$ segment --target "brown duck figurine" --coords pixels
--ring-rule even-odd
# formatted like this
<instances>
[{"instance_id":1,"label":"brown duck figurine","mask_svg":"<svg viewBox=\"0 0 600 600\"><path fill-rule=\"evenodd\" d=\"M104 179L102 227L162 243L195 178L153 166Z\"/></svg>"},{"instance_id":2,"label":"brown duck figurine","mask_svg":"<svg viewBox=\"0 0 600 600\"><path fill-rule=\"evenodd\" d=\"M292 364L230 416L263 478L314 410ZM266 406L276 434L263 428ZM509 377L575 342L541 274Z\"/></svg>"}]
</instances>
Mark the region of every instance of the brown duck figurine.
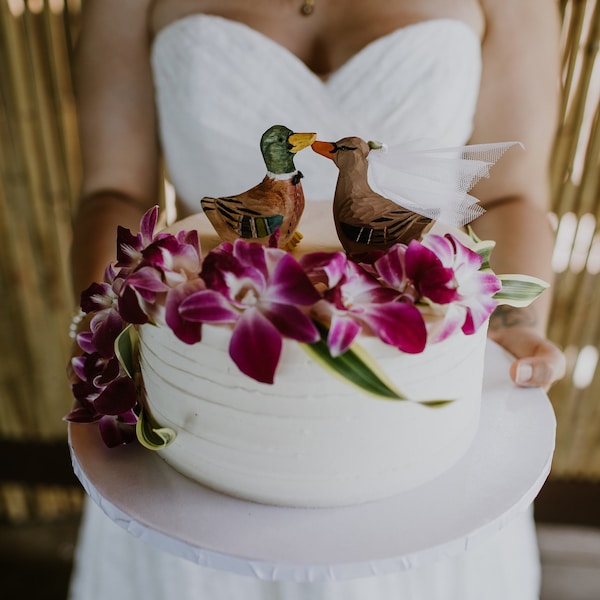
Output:
<instances>
[{"instance_id":1,"label":"brown duck figurine","mask_svg":"<svg viewBox=\"0 0 600 600\"><path fill-rule=\"evenodd\" d=\"M343 247L349 255L364 255L377 250L383 250L397 243L408 244L411 240L418 239L433 220L403 207L373 191L369 185L367 177L368 164L367 157L369 153L375 146L358 137L346 137L334 143L317 141L312 144L313 151L333 160L339 170L333 205L333 214L338 237Z\"/></svg>"},{"instance_id":2,"label":"brown duck figurine","mask_svg":"<svg viewBox=\"0 0 600 600\"><path fill-rule=\"evenodd\" d=\"M201 201L201 205L207 217L222 240L231 241L240 238L265 244L273 244L274 239L280 248L293 248L302 237L296 229L304 208L304 197L301 183L302 173L295 168L294 155L299 151L311 145L316 139L316 133L295 133L285 126L273 125L261 136L260 149L267 168L267 174L259 184L244 192L236 195L216 198L205 197Z\"/></svg>"}]
</instances>

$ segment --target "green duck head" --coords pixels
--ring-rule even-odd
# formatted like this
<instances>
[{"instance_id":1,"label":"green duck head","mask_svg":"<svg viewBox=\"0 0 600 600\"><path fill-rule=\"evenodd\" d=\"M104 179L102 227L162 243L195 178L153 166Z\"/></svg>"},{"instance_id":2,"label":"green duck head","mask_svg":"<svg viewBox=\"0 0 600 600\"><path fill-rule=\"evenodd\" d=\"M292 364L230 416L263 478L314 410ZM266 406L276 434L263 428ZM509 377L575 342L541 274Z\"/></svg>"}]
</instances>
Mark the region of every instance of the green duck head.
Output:
<instances>
[{"instance_id":1,"label":"green duck head","mask_svg":"<svg viewBox=\"0 0 600 600\"><path fill-rule=\"evenodd\" d=\"M316 140L316 133L295 133L287 127L280 125L274 125L267 130L262 136L260 144L261 151L268 171L275 174L283 174L292 173L296 171L294 163L294 155L301 150L309 146Z\"/></svg>"}]
</instances>

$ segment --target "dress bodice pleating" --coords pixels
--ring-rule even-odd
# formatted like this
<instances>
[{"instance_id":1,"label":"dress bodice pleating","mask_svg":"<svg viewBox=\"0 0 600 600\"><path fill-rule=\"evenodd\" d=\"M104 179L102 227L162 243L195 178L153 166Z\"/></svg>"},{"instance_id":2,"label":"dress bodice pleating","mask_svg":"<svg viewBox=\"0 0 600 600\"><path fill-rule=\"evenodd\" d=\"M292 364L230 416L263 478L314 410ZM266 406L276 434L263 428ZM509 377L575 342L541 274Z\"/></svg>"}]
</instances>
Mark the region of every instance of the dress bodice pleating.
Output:
<instances>
[{"instance_id":1,"label":"dress bodice pleating","mask_svg":"<svg viewBox=\"0 0 600 600\"><path fill-rule=\"evenodd\" d=\"M238 193L257 183L266 172L259 149L260 136L271 125L278 123L297 131L313 131L323 140L333 141L350 134L391 144L424 139L431 140L434 146L452 146L464 144L470 136L479 86L481 63L480 41L474 31L462 21L451 19L427 21L404 27L371 42L323 81L290 51L244 24L212 15L196 14L177 20L160 31L153 42L152 57L161 141L171 179L187 211L198 212L201 197ZM303 187L308 200L328 200L332 198L337 174L335 167L308 150L297 154L296 165L304 173Z\"/></svg>"}]
</instances>

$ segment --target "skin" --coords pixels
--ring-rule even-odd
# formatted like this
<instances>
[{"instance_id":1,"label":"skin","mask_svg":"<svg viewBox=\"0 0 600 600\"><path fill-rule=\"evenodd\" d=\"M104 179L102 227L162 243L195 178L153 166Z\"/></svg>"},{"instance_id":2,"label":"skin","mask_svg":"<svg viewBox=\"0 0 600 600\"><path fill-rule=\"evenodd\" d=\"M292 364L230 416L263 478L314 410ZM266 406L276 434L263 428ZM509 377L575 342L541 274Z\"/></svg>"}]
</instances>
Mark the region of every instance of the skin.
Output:
<instances>
[{"instance_id":1,"label":"skin","mask_svg":"<svg viewBox=\"0 0 600 600\"><path fill-rule=\"evenodd\" d=\"M75 219L72 252L72 279L76 295L93 281L101 281L105 265L114 259L117 224L137 230L142 213L158 201L160 160L149 53L152 36L174 20L193 13L205 12L244 22L293 52L323 79L370 42L398 28L424 20L447 17L461 19L482 39L483 76L471 143L517 140L525 145L526 151L512 149L496 164L491 179L481 182L473 192L488 211L472 225L481 238L497 240L492 266L499 273L527 273L552 282L550 263L553 235L546 217L549 199L547 167L557 117L559 51L556 3L551 0L419 0L317 0L314 14L308 18L300 15L300 0L89 0L84 4L83 27L75 63L75 83L79 117L83 166L81 201ZM500 309L491 320L490 336L517 358L511 367L511 375L519 385L548 387L565 373L564 355L545 336L551 296L548 292L527 309Z\"/></svg>"}]
</instances>

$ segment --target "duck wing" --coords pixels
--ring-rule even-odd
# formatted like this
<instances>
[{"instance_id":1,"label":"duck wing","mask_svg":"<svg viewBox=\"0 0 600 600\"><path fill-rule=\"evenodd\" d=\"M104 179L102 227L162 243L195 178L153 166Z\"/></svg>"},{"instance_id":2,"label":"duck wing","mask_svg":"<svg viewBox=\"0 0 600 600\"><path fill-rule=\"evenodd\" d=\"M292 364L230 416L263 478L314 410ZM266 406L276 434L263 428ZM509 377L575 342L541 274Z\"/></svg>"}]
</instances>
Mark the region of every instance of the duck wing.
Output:
<instances>
[{"instance_id":1,"label":"duck wing","mask_svg":"<svg viewBox=\"0 0 600 600\"><path fill-rule=\"evenodd\" d=\"M231 241L239 237L247 239L258 239L268 237L275 233L283 224L285 217L285 185L272 185L281 183L266 178L261 183L247 191L238 195L212 198L207 196L201 200L201 205L209 220L222 238Z\"/></svg>"},{"instance_id":2,"label":"duck wing","mask_svg":"<svg viewBox=\"0 0 600 600\"><path fill-rule=\"evenodd\" d=\"M351 199L341 206L337 216L338 229L348 242L367 246L371 249L383 249L397 243L408 244L411 240L418 239L426 227L431 223L431 219L398 205L390 200L374 194L370 197Z\"/></svg>"}]
</instances>

